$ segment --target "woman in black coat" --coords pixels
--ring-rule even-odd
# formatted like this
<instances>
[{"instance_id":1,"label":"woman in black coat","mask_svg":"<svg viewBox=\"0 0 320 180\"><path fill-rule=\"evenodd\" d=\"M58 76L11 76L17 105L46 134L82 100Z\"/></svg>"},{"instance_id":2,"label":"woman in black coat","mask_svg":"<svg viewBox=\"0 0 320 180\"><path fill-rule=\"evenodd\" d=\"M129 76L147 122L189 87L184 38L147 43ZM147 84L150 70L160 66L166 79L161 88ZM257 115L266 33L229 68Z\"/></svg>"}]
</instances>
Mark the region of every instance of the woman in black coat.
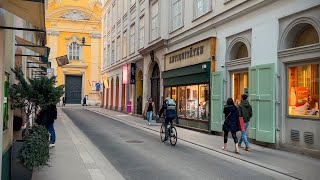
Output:
<instances>
[{"instance_id":1,"label":"woman in black coat","mask_svg":"<svg viewBox=\"0 0 320 180\"><path fill-rule=\"evenodd\" d=\"M224 108L225 120L223 125L224 137L224 145L223 150L227 150L227 146L228 136L229 132L231 132L235 145L235 153L239 153L238 140L236 134L239 128L238 127L238 121L239 115L237 107L234 104L234 102L232 98L228 98L226 106Z\"/></svg>"}]
</instances>

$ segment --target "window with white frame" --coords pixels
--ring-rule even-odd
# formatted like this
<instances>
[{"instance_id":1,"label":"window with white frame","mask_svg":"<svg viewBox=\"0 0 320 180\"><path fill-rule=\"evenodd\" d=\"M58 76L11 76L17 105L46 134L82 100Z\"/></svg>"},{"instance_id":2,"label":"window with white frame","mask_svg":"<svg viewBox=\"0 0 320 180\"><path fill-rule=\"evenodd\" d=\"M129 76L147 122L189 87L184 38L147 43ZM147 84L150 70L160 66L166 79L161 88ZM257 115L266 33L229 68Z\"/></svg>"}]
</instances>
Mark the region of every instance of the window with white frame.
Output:
<instances>
[{"instance_id":1,"label":"window with white frame","mask_svg":"<svg viewBox=\"0 0 320 180\"><path fill-rule=\"evenodd\" d=\"M157 0L156 2L152 4L151 11L151 41L152 41L158 38L159 36L159 3Z\"/></svg>"},{"instance_id":2,"label":"window with white frame","mask_svg":"<svg viewBox=\"0 0 320 180\"><path fill-rule=\"evenodd\" d=\"M121 52L120 46L121 48L120 44L121 45L120 35L117 39L117 61L119 61L121 57L120 50Z\"/></svg>"},{"instance_id":3,"label":"window with white frame","mask_svg":"<svg viewBox=\"0 0 320 180\"><path fill-rule=\"evenodd\" d=\"M171 0L171 5L172 23L171 21L172 25L172 31L173 31L179 28L183 25L183 17L182 0Z\"/></svg>"},{"instance_id":4,"label":"window with white frame","mask_svg":"<svg viewBox=\"0 0 320 180\"><path fill-rule=\"evenodd\" d=\"M210 11L211 7L211 0L194 0L195 5L194 3L195 10L194 8L194 14L195 18L197 18L205 14Z\"/></svg>"},{"instance_id":5,"label":"window with white frame","mask_svg":"<svg viewBox=\"0 0 320 180\"><path fill-rule=\"evenodd\" d=\"M107 50L107 66L111 64L111 63L110 60L111 62L110 53L111 53L110 50L111 52L110 45L108 45Z\"/></svg>"},{"instance_id":6,"label":"window with white frame","mask_svg":"<svg viewBox=\"0 0 320 180\"><path fill-rule=\"evenodd\" d=\"M113 41L111 47L111 64L113 64L115 60L115 41Z\"/></svg>"},{"instance_id":7,"label":"window with white frame","mask_svg":"<svg viewBox=\"0 0 320 180\"><path fill-rule=\"evenodd\" d=\"M116 9L114 5L112 8L112 25L115 25L116 21Z\"/></svg>"},{"instance_id":8,"label":"window with white frame","mask_svg":"<svg viewBox=\"0 0 320 180\"><path fill-rule=\"evenodd\" d=\"M133 6L136 2L136 0L130 0L130 6Z\"/></svg>"},{"instance_id":9,"label":"window with white frame","mask_svg":"<svg viewBox=\"0 0 320 180\"><path fill-rule=\"evenodd\" d=\"M144 26L144 16L143 16L140 18L139 27L140 25L139 30L139 49L144 47L144 33L145 35Z\"/></svg>"},{"instance_id":10,"label":"window with white frame","mask_svg":"<svg viewBox=\"0 0 320 180\"><path fill-rule=\"evenodd\" d=\"M124 32L123 35L123 57L127 57L127 32Z\"/></svg>"},{"instance_id":11,"label":"window with white frame","mask_svg":"<svg viewBox=\"0 0 320 180\"><path fill-rule=\"evenodd\" d=\"M104 47L103 52L103 67L105 68L107 65L107 51L106 47Z\"/></svg>"},{"instance_id":12,"label":"window with white frame","mask_svg":"<svg viewBox=\"0 0 320 180\"><path fill-rule=\"evenodd\" d=\"M124 0L123 4L124 6L124 10L123 14L125 14L128 10L128 1L126 0Z\"/></svg>"},{"instance_id":13,"label":"window with white frame","mask_svg":"<svg viewBox=\"0 0 320 180\"><path fill-rule=\"evenodd\" d=\"M119 20L121 17L121 0L118 0L117 5L117 19Z\"/></svg>"},{"instance_id":14,"label":"window with white frame","mask_svg":"<svg viewBox=\"0 0 320 180\"><path fill-rule=\"evenodd\" d=\"M81 49L80 45L76 42L72 42L72 43L68 45L67 50L68 48L68 59L73 60L79 60L80 58L80 53Z\"/></svg>"},{"instance_id":15,"label":"window with white frame","mask_svg":"<svg viewBox=\"0 0 320 180\"><path fill-rule=\"evenodd\" d=\"M130 29L130 54L134 53L135 51L135 25L132 25Z\"/></svg>"}]
</instances>

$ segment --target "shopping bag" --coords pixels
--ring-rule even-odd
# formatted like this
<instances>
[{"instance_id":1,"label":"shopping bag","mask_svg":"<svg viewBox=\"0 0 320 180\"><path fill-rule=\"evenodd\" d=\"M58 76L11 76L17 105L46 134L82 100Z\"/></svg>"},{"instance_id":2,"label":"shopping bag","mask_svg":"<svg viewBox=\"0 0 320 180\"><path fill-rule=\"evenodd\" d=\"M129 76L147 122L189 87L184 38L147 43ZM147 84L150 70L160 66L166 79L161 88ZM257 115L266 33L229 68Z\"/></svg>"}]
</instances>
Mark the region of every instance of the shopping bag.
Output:
<instances>
[{"instance_id":1,"label":"shopping bag","mask_svg":"<svg viewBox=\"0 0 320 180\"><path fill-rule=\"evenodd\" d=\"M244 121L243 117L239 117L238 119L238 123L239 131L244 131L245 129Z\"/></svg>"}]
</instances>

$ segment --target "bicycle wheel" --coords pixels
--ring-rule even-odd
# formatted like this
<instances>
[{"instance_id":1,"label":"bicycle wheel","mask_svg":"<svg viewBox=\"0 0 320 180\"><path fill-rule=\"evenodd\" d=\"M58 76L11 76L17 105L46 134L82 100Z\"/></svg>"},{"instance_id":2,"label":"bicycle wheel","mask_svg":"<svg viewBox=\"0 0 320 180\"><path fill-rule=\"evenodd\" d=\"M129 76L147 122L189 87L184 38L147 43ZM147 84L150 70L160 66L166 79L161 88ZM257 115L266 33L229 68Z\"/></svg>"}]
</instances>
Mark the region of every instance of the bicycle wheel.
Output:
<instances>
[{"instance_id":1,"label":"bicycle wheel","mask_svg":"<svg viewBox=\"0 0 320 180\"><path fill-rule=\"evenodd\" d=\"M177 131L175 127L173 127L171 128L170 137L170 142L172 146L175 146L177 142L178 137L177 136Z\"/></svg>"},{"instance_id":2,"label":"bicycle wheel","mask_svg":"<svg viewBox=\"0 0 320 180\"><path fill-rule=\"evenodd\" d=\"M165 129L164 128L165 124L163 122L160 129L160 137L163 143L165 140Z\"/></svg>"}]
</instances>

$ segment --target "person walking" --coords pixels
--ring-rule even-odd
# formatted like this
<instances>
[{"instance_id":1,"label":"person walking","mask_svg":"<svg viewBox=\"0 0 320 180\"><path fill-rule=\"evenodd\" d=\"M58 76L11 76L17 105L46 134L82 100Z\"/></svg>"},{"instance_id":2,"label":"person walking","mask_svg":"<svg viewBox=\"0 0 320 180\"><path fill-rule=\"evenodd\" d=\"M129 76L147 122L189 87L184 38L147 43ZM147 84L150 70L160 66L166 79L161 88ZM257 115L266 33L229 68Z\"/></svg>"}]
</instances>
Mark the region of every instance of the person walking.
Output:
<instances>
[{"instance_id":1,"label":"person walking","mask_svg":"<svg viewBox=\"0 0 320 180\"><path fill-rule=\"evenodd\" d=\"M248 99L247 101L248 96L244 94L243 93L241 102L238 107L239 112L239 116L243 117L244 121L245 128L241 133L241 137L239 141L239 146L240 148L243 141L244 141L246 147L245 148L246 151L250 151L251 149L249 143L247 139L246 131L248 127L250 119L252 116L252 107L248 101Z\"/></svg>"},{"instance_id":2,"label":"person walking","mask_svg":"<svg viewBox=\"0 0 320 180\"><path fill-rule=\"evenodd\" d=\"M225 120L223 124L224 138L224 145L222 149L227 151L227 147L228 135L230 131L235 144L235 153L239 154L238 140L236 134L239 128L238 127L238 120L239 116L238 109L234 104L234 102L232 98L228 98L227 101L227 103L224 108Z\"/></svg>"},{"instance_id":3,"label":"person walking","mask_svg":"<svg viewBox=\"0 0 320 180\"><path fill-rule=\"evenodd\" d=\"M150 126L152 121L153 113L155 114L155 104L152 100L152 98L149 98L149 99L146 104L145 107L144 114L147 115L148 125Z\"/></svg>"},{"instance_id":4,"label":"person walking","mask_svg":"<svg viewBox=\"0 0 320 180\"><path fill-rule=\"evenodd\" d=\"M50 143L49 147L53 147L55 146L56 136L54 126L54 120L58 119L57 118L57 110L56 105L52 104L45 106L42 108L37 116L36 123L39 125L45 126L47 129L50 135Z\"/></svg>"},{"instance_id":5,"label":"person walking","mask_svg":"<svg viewBox=\"0 0 320 180\"><path fill-rule=\"evenodd\" d=\"M86 97L83 98L83 102L82 106L87 106L86 101Z\"/></svg>"}]
</instances>

